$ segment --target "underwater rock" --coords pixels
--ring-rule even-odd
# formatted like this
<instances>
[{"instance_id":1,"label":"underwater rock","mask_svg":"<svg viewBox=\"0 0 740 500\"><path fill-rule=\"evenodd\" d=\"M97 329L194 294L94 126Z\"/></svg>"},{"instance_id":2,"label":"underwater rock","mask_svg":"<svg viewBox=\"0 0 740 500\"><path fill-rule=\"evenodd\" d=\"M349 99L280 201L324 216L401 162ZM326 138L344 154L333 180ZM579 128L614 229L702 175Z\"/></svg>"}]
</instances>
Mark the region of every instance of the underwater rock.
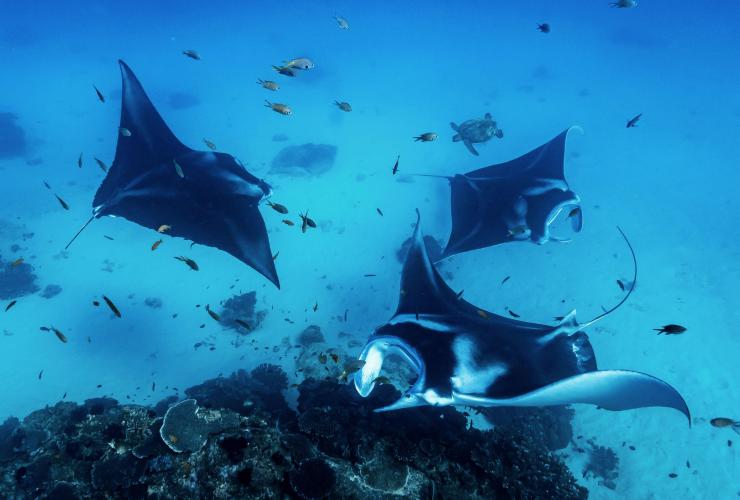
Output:
<instances>
[{"instance_id":1,"label":"underwater rock","mask_svg":"<svg viewBox=\"0 0 740 500\"><path fill-rule=\"evenodd\" d=\"M325 339L321 331L321 328L317 325L310 325L300 333L297 338L297 342L300 346L307 347L317 343L324 343Z\"/></svg>"},{"instance_id":2,"label":"underwater rock","mask_svg":"<svg viewBox=\"0 0 740 500\"><path fill-rule=\"evenodd\" d=\"M11 460L15 453L15 449L18 445L18 441L19 441L17 432L20 428L20 421L14 417L8 417L0 426L0 462Z\"/></svg>"},{"instance_id":3,"label":"underwater rock","mask_svg":"<svg viewBox=\"0 0 740 500\"><path fill-rule=\"evenodd\" d=\"M294 492L301 498L307 500L314 500L326 498L331 494L336 482L336 475L333 469L323 460L319 458L314 458L303 461L297 468L292 470L289 476L291 486Z\"/></svg>"},{"instance_id":4,"label":"underwater rock","mask_svg":"<svg viewBox=\"0 0 740 500\"><path fill-rule=\"evenodd\" d=\"M155 309L159 309L162 307L163 303L161 299L153 297L147 297L144 302L144 304L148 307Z\"/></svg>"},{"instance_id":5,"label":"underwater rock","mask_svg":"<svg viewBox=\"0 0 740 500\"><path fill-rule=\"evenodd\" d=\"M224 302L219 313L221 325L243 334L247 334L259 328L267 314L267 311L256 311L256 306L257 300L255 291L251 291L239 295L235 295L228 299ZM250 328L248 329L239 324L236 320L246 322Z\"/></svg>"},{"instance_id":6,"label":"underwater rock","mask_svg":"<svg viewBox=\"0 0 740 500\"><path fill-rule=\"evenodd\" d=\"M27 147L24 129L17 125L17 115L7 112L0 112L0 159L11 158L22 156L26 154Z\"/></svg>"},{"instance_id":7,"label":"underwater rock","mask_svg":"<svg viewBox=\"0 0 740 500\"><path fill-rule=\"evenodd\" d=\"M548 449L553 451L566 448L573 437L572 421L576 412L568 406L553 406L540 408L518 407L499 407L479 408L480 412L488 422L496 426L512 426L522 432L526 432L537 436L539 440L543 441Z\"/></svg>"},{"instance_id":8,"label":"underwater rock","mask_svg":"<svg viewBox=\"0 0 740 500\"><path fill-rule=\"evenodd\" d=\"M176 109L185 109L190 108L196 106L200 103L200 99L196 96L191 94L180 92L172 92L168 97L168 103L171 108Z\"/></svg>"},{"instance_id":9,"label":"underwater rock","mask_svg":"<svg viewBox=\"0 0 740 500\"><path fill-rule=\"evenodd\" d=\"M162 439L169 448L178 453L199 451L206 443L210 434L216 434L230 428L238 427L238 417L229 411L221 412L220 410L199 408L195 399L188 399L170 407L165 415L159 432Z\"/></svg>"},{"instance_id":10,"label":"underwater rock","mask_svg":"<svg viewBox=\"0 0 740 500\"><path fill-rule=\"evenodd\" d=\"M0 300L12 300L30 294L36 293L39 289L36 283L37 276L33 272L33 267L29 264L24 262L14 266L11 262L4 262L0 256Z\"/></svg>"},{"instance_id":11,"label":"underwater rock","mask_svg":"<svg viewBox=\"0 0 740 500\"><path fill-rule=\"evenodd\" d=\"M591 441L588 441L591 447L588 453L588 461L582 472L583 477L592 477L599 478L599 484L613 490L616 489L616 480L618 477L619 459L615 452L611 449L607 447L597 445Z\"/></svg>"},{"instance_id":12,"label":"underwater rock","mask_svg":"<svg viewBox=\"0 0 740 500\"><path fill-rule=\"evenodd\" d=\"M540 437L505 426L487 432L467 428L467 419L452 407L427 407L377 414L371 410L396 400L401 394L389 385L381 385L367 398L361 398L350 384L339 384L331 380L305 380L299 387L297 412L289 410L282 394L286 375L277 367L262 364L249 373L242 371L185 390L212 396L211 404L222 400L235 404L252 397L251 414L240 417L225 407L204 408L190 399L169 408L166 427L153 409L135 405L121 405L111 398L95 398L82 405L64 401L32 413L21 422L11 420L0 426L0 451L7 460L0 460L0 491L7 498L358 498L374 500L397 498L529 498L584 499L588 491L578 485L561 460L547 450ZM283 403L273 411L264 405L262 392L269 392ZM177 453L164 443L185 447L200 451ZM177 442L162 437L174 425ZM7 452L8 435L16 451Z\"/></svg>"},{"instance_id":13,"label":"underwater rock","mask_svg":"<svg viewBox=\"0 0 740 500\"><path fill-rule=\"evenodd\" d=\"M40 295L44 298L49 299L54 297L58 295L62 292L62 286L54 284L50 284L45 287L42 291Z\"/></svg>"},{"instance_id":14,"label":"underwater rock","mask_svg":"<svg viewBox=\"0 0 740 500\"><path fill-rule=\"evenodd\" d=\"M283 174L297 176L301 176L305 175L314 176L322 175L331 169L334 163L337 151L337 147L333 145L308 143L298 146L289 146L282 149L273 160L270 169L268 173L275 174Z\"/></svg>"}]
</instances>

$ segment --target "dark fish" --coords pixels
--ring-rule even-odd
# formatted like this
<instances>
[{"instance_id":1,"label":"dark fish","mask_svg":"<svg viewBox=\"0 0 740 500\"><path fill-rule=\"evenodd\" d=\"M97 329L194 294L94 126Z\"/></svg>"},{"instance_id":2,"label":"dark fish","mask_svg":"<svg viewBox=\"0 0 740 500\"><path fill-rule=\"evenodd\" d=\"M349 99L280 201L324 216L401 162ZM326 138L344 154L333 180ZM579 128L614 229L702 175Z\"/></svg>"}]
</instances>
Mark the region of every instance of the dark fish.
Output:
<instances>
[{"instance_id":1,"label":"dark fish","mask_svg":"<svg viewBox=\"0 0 740 500\"><path fill-rule=\"evenodd\" d=\"M78 163L78 168L81 168L83 164L83 153L80 153L79 157L78 158L77 165Z\"/></svg>"},{"instance_id":2,"label":"dark fish","mask_svg":"<svg viewBox=\"0 0 740 500\"><path fill-rule=\"evenodd\" d=\"M625 286L623 282L622 281L618 279L616 282L620 289L623 291L625 290Z\"/></svg>"},{"instance_id":3,"label":"dark fish","mask_svg":"<svg viewBox=\"0 0 740 500\"><path fill-rule=\"evenodd\" d=\"M51 190L51 186L47 183L49 182L43 181L44 186L48 189Z\"/></svg>"},{"instance_id":4,"label":"dark fish","mask_svg":"<svg viewBox=\"0 0 740 500\"><path fill-rule=\"evenodd\" d=\"M155 391L156 385L156 383L154 382L152 382L152 391Z\"/></svg>"},{"instance_id":5,"label":"dark fish","mask_svg":"<svg viewBox=\"0 0 740 500\"><path fill-rule=\"evenodd\" d=\"M251 330L251 328L249 324L245 321L240 319L235 319L234 321L240 326L245 329L247 330Z\"/></svg>"},{"instance_id":6,"label":"dark fish","mask_svg":"<svg viewBox=\"0 0 740 500\"><path fill-rule=\"evenodd\" d=\"M316 312L318 309L318 303L317 301L313 307L313 311Z\"/></svg>"},{"instance_id":7,"label":"dark fish","mask_svg":"<svg viewBox=\"0 0 740 500\"><path fill-rule=\"evenodd\" d=\"M109 240L113 240L115 239L107 235L104 235L105 238Z\"/></svg>"},{"instance_id":8,"label":"dark fish","mask_svg":"<svg viewBox=\"0 0 740 500\"><path fill-rule=\"evenodd\" d=\"M377 213L381 216L383 216L384 215L380 208L376 208Z\"/></svg>"},{"instance_id":9,"label":"dark fish","mask_svg":"<svg viewBox=\"0 0 740 500\"><path fill-rule=\"evenodd\" d=\"M547 23L541 23L543 24L538 24L537 27L538 31L539 31L546 34L549 33L550 33L551 29L549 24Z\"/></svg>"},{"instance_id":10,"label":"dark fish","mask_svg":"<svg viewBox=\"0 0 740 500\"><path fill-rule=\"evenodd\" d=\"M69 342L67 338L61 331L54 327L50 328L57 337L61 342L65 343Z\"/></svg>"},{"instance_id":11,"label":"dark fish","mask_svg":"<svg viewBox=\"0 0 740 500\"><path fill-rule=\"evenodd\" d=\"M460 292L456 294L456 298L459 299L461 298L464 292L464 289L460 291Z\"/></svg>"},{"instance_id":12,"label":"dark fish","mask_svg":"<svg viewBox=\"0 0 740 500\"><path fill-rule=\"evenodd\" d=\"M348 322L347 321L348 310L345 310L344 315L344 322Z\"/></svg>"},{"instance_id":13,"label":"dark fish","mask_svg":"<svg viewBox=\"0 0 740 500\"><path fill-rule=\"evenodd\" d=\"M364 277L374 277L378 275L375 274L365 274Z\"/></svg>"},{"instance_id":14,"label":"dark fish","mask_svg":"<svg viewBox=\"0 0 740 500\"><path fill-rule=\"evenodd\" d=\"M672 478L676 478L679 476L675 473L669 473L669 477Z\"/></svg>"},{"instance_id":15,"label":"dark fish","mask_svg":"<svg viewBox=\"0 0 740 500\"><path fill-rule=\"evenodd\" d=\"M399 154L392 170L392 175L395 175L398 171L399 167L400 155Z\"/></svg>"},{"instance_id":16,"label":"dark fish","mask_svg":"<svg viewBox=\"0 0 740 500\"><path fill-rule=\"evenodd\" d=\"M631 128L636 127L638 122L640 119L642 115L642 113L640 113L628 121L626 125L626 128Z\"/></svg>"},{"instance_id":17,"label":"dark fish","mask_svg":"<svg viewBox=\"0 0 740 500\"><path fill-rule=\"evenodd\" d=\"M281 74L285 76L293 77L297 76L295 72L292 68L283 66L282 67L274 65L273 66L274 70Z\"/></svg>"},{"instance_id":18,"label":"dark fish","mask_svg":"<svg viewBox=\"0 0 740 500\"><path fill-rule=\"evenodd\" d=\"M733 429L736 433L740 434L740 422L729 418L723 417L718 417L710 420L710 424L715 427L720 428L724 428L729 427Z\"/></svg>"},{"instance_id":19,"label":"dark fish","mask_svg":"<svg viewBox=\"0 0 740 500\"><path fill-rule=\"evenodd\" d=\"M220 322L220 316L215 312L211 310L209 305L207 304L205 309L206 309L207 312L215 321Z\"/></svg>"},{"instance_id":20,"label":"dark fish","mask_svg":"<svg viewBox=\"0 0 740 500\"><path fill-rule=\"evenodd\" d=\"M508 311L511 316L519 319L520 315L516 313L509 309Z\"/></svg>"},{"instance_id":21,"label":"dark fish","mask_svg":"<svg viewBox=\"0 0 740 500\"><path fill-rule=\"evenodd\" d=\"M501 286L502 285L507 282L510 278L510 276L506 276L501 282Z\"/></svg>"},{"instance_id":22,"label":"dark fish","mask_svg":"<svg viewBox=\"0 0 740 500\"><path fill-rule=\"evenodd\" d=\"M39 372L38 377L38 379L41 380L44 370L43 369Z\"/></svg>"},{"instance_id":23,"label":"dark fish","mask_svg":"<svg viewBox=\"0 0 740 500\"><path fill-rule=\"evenodd\" d=\"M194 50L186 50L182 52L184 53L183 54L192 59L196 60L200 60L201 58L198 52Z\"/></svg>"},{"instance_id":24,"label":"dark fish","mask_svg":"<svg viewBox=\"0 0 740 500\"><path fill-rule=\"evenodd\" d=\"M330 353L330 357L335 364L338 363L339 359L339 356L335 353Z\"/></svg>"},{"instance_id":25,"label":"dark fish","mask_svg":"<svg viewBox=\"0 0 740 500\"><path fill-rule=\"evenodd\" d=\"M100 305L99 301L96 300L92 302L93 305L97 307Z\"/></svg>"},{"instance_id":26,"label":"dark fish","mask_svg":"<svg viewBox=\"0 0 740 500\"><path fill-rule=\"evenodd\" d=\"M96 388L102 388L102 384L97 384Z\"/></svg>"},{"instance_id":27,"label":"dark fish","mask_svg":"<svg viewBox=\"0 0 740 500\"><path fill-rule=\"evenodd\" d=\"M199 267L197 263L193 260L187 257L183 256L178 256L173 258L183 262L189 266L192 270L197 271L199 270Z\"/></svg>"},{"instance_id":28,"label":"dark fish","mask_svg":"<svg viewBox=\"0 0 740 500\"><path fill-rule=\"evenodd\" d=\"M105 98L104 96L98 88L95 85L93 86L98 98L99 99L101 103L105 103Z\"/></svg>"},{"instance_id":29,"label":"dark fish","mask_svg":"<svg viewBox=\"0 0 740 500\"><path fill-rule=\"evenodd\" d=\"M412 138L417 142L431 142L436 140L438 136L439 135L433 132L428 132L421 134Z\"/></svg>"},{"instance_id":30,"label":"dark fish","mask_svg":"<svg viewBox=\"0 0 740 500\"><path fill-rule=\"evenodd\" d=\"M323 365L326 364L327 360L327 355L322 352L322 353L319 354L318 359L319 363Z\"/></svg>"},{"instance_id":31,"label":"dark fish","mask_svg":"<svg viewBox=\"0 0 740 500\"><path fill-rule=\"evenodd\" d=\"M70 208L68 204L59 196L55 194L54 195L60 204L65 210L69 210Z\"/></svg>"},{"instance_id":32,"label":"dark fish","mask_svg":"<svg viewBox=\"0 0 740 500\"><path fill-rule=\"evenodd\" d=\"M62 399L66 399L67 395L67 392L65 392L62 397Z\"/></svg>"},{"instance_id":33,"label":"dark fish","mask_svg":"<svg viewBox=\"0 0 740 500\"><path fill-rule=\"evenodd\" d=\"M217 148L215 144L211 141L205 138L203 140L207 147L212 150L216 150Z\"/></svg>"},{"instance_id":34,"label":"dark fish","mask_svg":"<svg viewBox=\"0 0 740 500\"><path fill-rule=\"evenodd\" d=\"M272 208L279 213L283 214L287 214L288 213L288 209L283 205L271 202L272 201L267 201L267 205Z\"/></svg>"},{"instance_id":35,"label":"dark fish","mask_svg":"<svg viewBox=\"0 0 740 500\"><path fill-rule=\"evenodd\" d=\"M272 259L274 262L277 258L280 252L279 251L277 252L272 256Z\"/></svg>"},{"instance_id":36,"label":"dark fish","mask_svg":"<svg viewBox=\"0 0 740 500\"><path fill-rule=\"evenodd\" d=\"M295 225L294 222L288 219L283 219L282 222L287 225L289 226L293 226Z\"/></svg>"},{"instance_id":37,"label":"dark fish","mask_svg":"<svg viewBox=\"0 0 740 500\"><path fill-rule=\"evenodd\" d=\"M151 249L153 251L155 250L162 244L163 240L161 239L159 239L152 244Z\"/></svg>"},{"instance_id":38,"label":"dark fish","mask_svg":"<svg viewBox=\"0 0 740 500\"><path fill-rule=\"evenodd\" d=\"M6 306L5 311L6 312L14 306L17 302L17 300L13 300Z\"/></svg>"},{"instance_id":39,"label":"dark fish","mask_svg":"<svg viewBox=\"0 0 740 500\"><path fill-rule=\"evenodd\" d=\"M687 329L681 325L673 324L668 324L658 329L654 329L654 331L658 331L658 335L664 333L667 335L678 334L684 333Z\"/></svg>"},{"instance_id":40,"label":"dark fish","mask_svg":"<svg viewBox=\"0 0 740 500\"><path fill-rule=\"evenodd\" d=\"M121 313L117 307L115 305L107 296L104 295L102 296L104 300L113 313L119 318L121 318Z\"/></svg>"},{"instance_id":41,"label":"dark fish","mask_svg":"<svg viewBox=\"0 0 740 500\"><path fill-rule=\"evenodd\" d=\"M13 261L10 265L12 267L16 267L23 263L24 262L24 258L21 257Z\"/></svg>"},{"instance_id":42,"label":"dark fish","mask_svg":"<svg viewBox=\"0 0 740 500\"><path fill-rule=\"evenodd\" d=\"M94 160L98 165L103 172L107 173L108 169L108 166L101 160L96 157L94 157Z\"/></svg>"}]
</instances>

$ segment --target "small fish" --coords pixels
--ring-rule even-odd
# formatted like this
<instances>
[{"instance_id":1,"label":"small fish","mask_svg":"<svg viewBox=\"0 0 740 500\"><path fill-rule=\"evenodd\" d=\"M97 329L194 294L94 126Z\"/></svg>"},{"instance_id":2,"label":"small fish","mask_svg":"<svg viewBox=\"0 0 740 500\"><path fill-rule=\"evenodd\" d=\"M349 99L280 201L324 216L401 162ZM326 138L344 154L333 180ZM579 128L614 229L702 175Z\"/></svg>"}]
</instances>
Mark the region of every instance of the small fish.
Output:
<instances>
[{"instance_id":1,"label":"small fish","mask_svg":"<svg viewBox=\"0 0 740 500\"><path fill-rule=\"evenodd\" d=\"M365 274L364 277L375 277L378 275L374 274Z\"/></svg>"},{"instance_id":2,"label":"small fish","mask_svg":"<svg viewBox=\"0 0 740 500\"><path fill-rule=\"evenodd\" d=\"M40 381L43 375L44 370L43 369L39 372L38 377L38 378Z\"/></svg>"},{"instance_id":3,"label":"small fish","mask_svg":"<svg viewBox=\"0 0 740 500\"><path fill-rule=\"evenodd\" d=\"M184 178L184 173L181 167L177 161L173 159L173 165L175 169L176 173L180 178Z\"/></svg>"},{"instance_id":4,"label":"small fish","mask_svg":"<svg viewBox=\"0 0 740 500\"><path fill-rule=\"evenodd\" d=\"M162 224L164 225L160 225L157 230L158 233L164 233L168 232L171 228L171 226L170 225Z\"/></svg>"},{"instance_id":5,"label":"small fish","mask_svg":"<svg viewBox=\"0 0 740 500\"><path fill-rule=\"evenodd\" d=\"M464 289L462 290L456 294L456 299L460 300L463 295L464 291Z\"/></svg>"},{"instance_id":6,"label":"small fish","mask_svg":"<svg viewBox=\"0 0 740 500\"><path fill-rule=\"evenodd\" d=\"M332 360L335 364L338 363L339 359L339 356L335 353L330 353L329 355Z\"/></svg>"},{"instance_id":7,"label":"small fish","mask_svg":"<svg viewBox=\"0 0 740 500\"><path fill-rule=\"evenodd\" d=\"M117 307L115 305L107 296L103 295L102 297L103 299L111 310L115 315L116 317L121 318L121 313Z\"/></svg>"},{"instance_id":8,"label":"small fish","mask_svg":"<svg viewBox=\"0 0 740 500\"><path fill-rule=\"evenodd\" d=\"M108 169L107 165L101 160L96 157L94 157L95 162L96 162L99 167L103 172L107 173Z\"/></svg>"},{"instance_id":9,"label":"small fish","mask_svg":"<svg viewBox=\"0 0 740 500\"><path fill-rule=\"evenodd\" d=\"M55 194L54 195L60 204L65 210L69 210L70 208L68 204L59 196Z\"/></svg>"},{"instance_id":10,"label":"small fish","mask_svg":"<svg viewBox=\"0 0 740 500\"><path fill-rule=\"evenodd\" d=\"M669 475L667 475L671 478L676 478L679 476L675 473L669 473Z\"/></svg>"},{"instance_id":11,"label":"small fish","mask_svg":"<svg viewBox=\"0 0 740 500\"><path fill-rule=\"evenodd\" d=\"M353 111L351 105L347 102L343 102L345 101L340 102L335 100L335 105L341 110L345 112L349 112Z\"/></svg>"},{"instance_id":12,"label":"small fish","mask_svg":"<svg viewBox=\"0 0 740 500\"><path fill-rule=\"evenodd\" d=\"M201 59L200 55L197 51L193 50L185 50L184 49L183 54L190 58L195 60L199 60Z\"/></svg>"},{"instance_id":13,"label":"small fish","mask_svg":"<svg viewBox=\"0 0 740 500\"><path fill-rule=\"evenodd\" d=\"M67 392L65 392L62 397L62 399L66 399L67 395Z\"/></svg>"},{"instance_id":14,"label":"small fish","mask_svg":"<svg viewBox=\"0 0 740 500\"><path fill-rule=\"evenodd\" d=\"M306 70L315 68L315 64L309 59L304 57L300 57L286 62L283 67L286 68L293 68L297 69Z\"/></svg>"},{"instance_id":15,"label":"small fish","mask_svg":"<svg viewBox=\"0 0 740 500\"><path fill-rule=\"evenodd\" d=\"M344 322L348 322L347 321L348 310L345 310L344 315Z\"/></svg>"},{"instance_id":16,"label":"small fish","mask_svg":"<svg viewBox=\"0 0 740 500\"><path fill-rule=\"evenodd\" d=\"M613 7L620 8L632 8L637 6L638 4L636 0L618 0L616 1L609 4L609 5Z\"/></svg>"},{"instance_id":17,"label":"small fish","mask_svg":"<svg viewBox=\"0 0 740 500\"><path fill-rule=\"evenodd\" d=\"M156 382L152 382L151 390L154 391L155 391L156 386Z\"/></svg>"},{"instance_id":18,"label":"small fish","mask_svg":"<svg viewBox=\"0 0 740 500\"><path fill-rule=\"evenodd\" d=\"M580 216L581 212L581 208L579 207L575 207L569 212L568 217L569 218Z\"/></svg>"},{"instance_id":19,"label":"small fish","mask_svg":"<svg viewBox=\"0 0 740 500\"><path fill-rule=\"evenodd\" d=\"M486 311L479 309L478 308L477 313L480 317L484 319L488 319L489 317L488 313Z\"/></svg>"},{"instance_id":20,"label":"small fish","mask_svg":"<svg viewBox=\"0 0 740 500\"><path fill-rule=\"evenodd\" d=\"M515 318L519 318L520 316L520 315L516 313L509 309L508 311L511 316Z\"/></svg>"},{"instance_id":21,"label":"small fish","mask_svg":"<svg viewBox=\"0 0 740 500\"><path fill-rule=\"evenodd\" d=\"M58 329L54 327L50 327L50 329L62 343L67 343L68 341L67 337L59 330Z\"/></svg>"},{"instance_id":22,"label":"small fish","mask_svg":"<svg viewBox=\"0 0 740 500\"><path fill-rule=\"evenodd\" d=\"M623 281L618 279L616 282L622 292L623 291L625 290L625 286Z\"/></svg>"},{"instance_id":23,"label":"small fish","mask_svg":"<svg viewBox=\"0 0 740 500\"><path fill-rule=\"evenodd\" d=\"M517 236L521 235L525 233L527 229L525 225L518 225L520 226L515 226L515 227L508 230L508 234L510 237Z\"/></svg>"},{"instance_id":24,"label":"small fish","mask_svg":"<svg viewBox=\"0 0 740 500\"><path fill-rule=\"evenodd\" d=\"M216 150L216 144L211 141L205 138L203 140L207 147L212 150Z\"/></svg>"},{"instance_id":25,"label":"small fish","mask_svg":"<svg viewBox=\"0 0 740 500\"><path fill-rule=\"evenodd\" d=\"M268 201L266 202L269 207L273 209L277 212L282 214L286 214L288 213L288 209L283 205L271 202L272 201Z\"/></svg>"},{"instance_id":26,"label":"small fish","mask_svg":"<svg viewBox=\"0 0 740 500\"><path fill-rule=\"evenodd\" d=\"M80 153L79 157L78 158L77 165L78 163L78 168L81 168L83 164L83 153Z\"/></svg>"},{"instance_id":27,"label":"small fish","mask_svg":"<svg viewBox=\"0 0 740 500\"><path fill-rule=\"evenodd\" d=\"M397 155L397 159L392 170L392 175L396 175L397 171L398 173L399 167L400 155Z\"/></svg>"},{"instance_id":28,"label":"small fish","mask_svg":"<svg viewBox=\"0 0 740 500\"><path fill-rule=\"evenodd\" d=\"M215 321L220 322L221 320L220 316L217 313L210 309L210 306L207 304L205 308L207 312Z\"/></svg>"},{"instance_id":29,"label":"small fish","mask_svg":"<svg viewBox=\"0 0 740 500\"><path fill-rule=\"evenodd\" d=\"M381 385L391 385L391 382L389 378L385 376L380 376L376 378L375 378L372 383L374 384Z\"/></svg>"},{"instance_id":30,"label":"small fish","mask_svg":"<svg viewBox=\"0 0 740 500\"><path fill-rule=\"evenodd\" d=\"M547 23L541 23L543 24L538 24L537 27L538 31L542 32L542 33L546 34L550 33L551 29L549 24Z\"/></svg>"},{"instance_id":31,"label":"small fish","mask_svg":"<svg viewBox=\"0 0 740 500\"><path fill-rule=\"evenodd\" d=\"M500 285L502 285L508 281L511 277L509 276L507 276L501 281Z\"/></svg>"},{"instance_id":32,"label":"small fish","mask_svg":"<svg viewBox=\"0 0 740 500\"><path fill-rule=\"evenodd\" d=\"M314 307L313 305L313 310L315 313L318 309L318 302L316 300Z\"/></svg>"},{"instance_id":33,"label":"small fish","mask_svg":"<svg viewBox=\"0 0 740 500\"><path fill-rule=\"evenodd\" d=\"M122 136L125 137L131 137L132 134L130 130L124 127L119 127L119 131Z\"/></svg>"},{"instance_id":34,"label":"small fish","mask_svg":"<svg viewBox=\"0 0 740 500\"><path fill-rule=\"evenodd\" d=\"M51 190L51 187L47 181L43 181L44 186L48 189Z\"/></svg>"},{"instance_id":35,"label":"small fish","mask_svg":"<svg viewBox=\"0 0 740 500\"><path fill-rule=\"evenodd\" d=\"M245 321L240 319L235 319L234 321L240 326L245 329L247 330L251 330L251 326Z\"/></svg>"},{"instance_id":36,"label":"small fish","mask_svg":"<svg viewBox=\"0 0 740 500\"><path fill-rule=\"evenodd\" d=\"M93 87L97 95L97 96L101 103L105 103L105 98L101 91L94 85L93 86Z\"/></svg>"},{"instance_id":37,"label":"small fish","mask_svg":"<svg viewBox=\"0 0 740 500\"><path fill-rule=\"evenodd\" d=\"M632 128L636 127L638 122L642 116L642 112L634 117L627 121L626 128Z\"/></svg>"},{"instance_id":38,"label":"small fish","mask_svg":"<svg viewBox=\"0 0 740 500\"><path fill-rule=\"evenodd\" d=\"M710 420L711 425L717 428L725 428L729 427L737 433L740 434L740 422L729 418L723 417L718 417Z\"/></svg>"},{"instance_id":39,"label":"small fish","mask_svg":"<svg viewBox=\"0 0 740 500\"><path fill-rule=\"evenodd\" d=\"M289 226L293 226L295 225L294 222L288 219L283 219L282 222L287 225Z\"/></svg>"},{"instance_id":40,"label":"small fish","mask_svg":"<svg viewBox=\"0 0 740 500\"><path fill-rule=\"evenodd\" d=\"M652 329L658 332L658 335L664 333L667 335L671 335L680 334L684 333L687 329L681 325L673 324L669 324L657 329Z\"/></svg>"},{"instance_id":41,"label":"small fish","mask_svg":"<svg viewBox=\"0 0 740 500\"><path fill-rule=\"evenodd\" d=\"M295 71L291 68L283 66L277 66L273 65L274 70L281 74L285 76L291 77L295 77L296 75Z\"/></svg>"},{"instance_id":42,"label":"small fish","mask_svg":"<svg viewBox=\"0 0 740 500\"><path fill-rule=\"evenodd\" d=\"M161 239L159 239L152 244L151 249L153 251L157 249L163 242L163 240Z\"/></svg>"},{"instance_id":43,"label":"small fish","mask_svg":"<svg viewBox=\"0 0 740 500\"><path fill-rule=\"evenodd\" d=\"M5 311L6 312L11 309L15 304L16 306L17 300L13 300L6 306Z\"/></svg>"},{"instance_id":44,"label":"small fish","mask_svg":"<svg viewBox=\"0 0 740 500\"><path fill-rule=\"evenodd\" d=\"M267 80L258 79L257 82L260 85L264 88L268 90L275 91L279 90L279 84L273 81Z\"/></svg>"},{"instance_id":45,"label":"small fish","mask_svg":"<svg viewBox=\"0 0 740 500\"><path fill-rule=\"evenodd\" d=\"M438 136L436 133L432 132L427 132L415 137L414 138L415 142L429 142L434 141L436 140Z\"/></svg>"},{"instance_id":46,"label":"small fish","mask_svg":"<svg viewBox=\"0 0 740 500\"><path fill-rule=\"evenodd\" d=\"M376 208L377 213L381 216L383 216L384 215L380 208Z\"/></svg>"},{"instance_id":47,"label":"small fish","mask_svg":"<svg viewBox=\"0 0 740 500\"><path fill-rule=\"evenodd\" d=\"M272 103L265 99L265 107L271 108L274 111L278 113L283 115L288 116L292 115L292 109L288 105L279 103Z\"/></svg>"},{"instance_id":48,"label":"small fish","mask_svg":"<svg viewBox=\"0 0 740 500\"><path fill-rule=\"evenodd\" d=\"M24 258L20 257L22 258L18 258L11 263L10 266L11 267L16 267L20 265L24 262Z\"/></svg>"},{"instance_id":49,"label":"small fish","mask_svg":"<svg viewBox=\"0 0 740 500\"><path fill-rule=\"evenodd\" d=\"M104 235L105 238L109 240L114 240L114 238L110 236L106 235Z\"/></svg>"},{"instance_id":50,"label":"small fish","mask_svg":"<svg viewBox=\"0 0 740 500\"><path fill-rule=\"evenodd\" d=\"M199 270L199 267L197 263L193 260L187 257L183 256L176 256L178 257L174 257L174 258L183 262L189 266L192 270L197 271Z\"/></svg>"},{"instance_id":51,"label":"small fish","mask_svg":"<svg viewBox=\"0 0 740 500\"><path fill-rule=\"evenodd\" d=\"M318 359L318 360L322 365L326 364L327 360L327 355L323 352L319 354Z\"/></svg>"},{"instance_id":52,"label":"small fish","mask_svg":"<svg viewBox=\"0 0 740 500\"><path fill-rule=\"evenodd\" d=\"M280 252L279 251L277 252L272 256L272 260L275 261L279 255Z\"/></svg>"},{"instance_id":53,"label":"small fish","mask_svg":"<svg viewBox=\"0 0 740 500\"><path fill-rule=\"evenodd\" d=\"M337 23L339 28L343 30L348 30L349 28L349 24L346 18L339 16L335 15L334 18L335 19Z\"/></svg>"},{"instance_id":54,"label":"small fish","mask_svg":"<svg viewBox=\"0 0 740 500\"><path fill-rule=\"evenodd\" d=\"M99 301L95 300L91 303L96 307L99 307L100 303Z\"/></svg>"}]
</instances>

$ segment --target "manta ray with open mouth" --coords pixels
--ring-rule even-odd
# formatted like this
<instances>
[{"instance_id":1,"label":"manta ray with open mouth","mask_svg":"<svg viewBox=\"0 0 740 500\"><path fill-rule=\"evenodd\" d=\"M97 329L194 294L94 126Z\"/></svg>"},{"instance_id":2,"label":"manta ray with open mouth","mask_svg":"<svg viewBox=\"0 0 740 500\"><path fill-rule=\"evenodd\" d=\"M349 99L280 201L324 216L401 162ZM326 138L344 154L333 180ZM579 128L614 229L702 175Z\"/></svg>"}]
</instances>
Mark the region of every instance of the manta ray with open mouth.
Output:
<instances>
[{"instance_id":1,"label":"manta ray with open mouth","mask_svg":"<svg viewBox=\"0 0 740 500\"><path fill-rule=\"evenodd\" d=\"M483 310L467 302L448 287L429 260L417 221L412 243L403 266L399 304L392 318L372 334L359 357L366 364L355 374L354 385L360 395L367 397L373 390L385 357L391 353L400 354L417 372L418 378L397 402L375 411L386 411L425 405L508 406L546 406L576 403L590 403L609 410L623 410L654 406L674 408L690 418L689 410L682 396L667 383L647 374L623 370L598 370L594 352L587 336L582 329L609 314L624 303L631 291L615 306L587 323L578 324L573 310L555 327L506 318ZM633 258L636 279L637 267L632 248L625 236Z\"/></svg>"}]
</instances>

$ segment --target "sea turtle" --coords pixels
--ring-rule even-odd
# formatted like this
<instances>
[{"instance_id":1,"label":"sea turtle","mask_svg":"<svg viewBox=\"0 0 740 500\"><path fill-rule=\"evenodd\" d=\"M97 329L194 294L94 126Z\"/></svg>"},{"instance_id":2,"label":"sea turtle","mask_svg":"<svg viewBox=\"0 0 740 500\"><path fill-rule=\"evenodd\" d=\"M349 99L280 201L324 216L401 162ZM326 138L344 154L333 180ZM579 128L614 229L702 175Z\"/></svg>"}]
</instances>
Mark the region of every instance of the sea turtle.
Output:
<instances>
[{"instance_id":1,"label":"sea turtle","mask_svg":"<svg viewBox=\"0 0 740 500\"><path fill-rule=\"evenodd\" d=\"M493 120L490 113L486 113L482 119L474 119L465 121L459 126L453 122L450 123L451 127L458 133L453 138L453 142L463 141L468 150L477 157L479 154L473 146L473 144L486 142L494 136L498 138L503 138L503 131L497 127L497 123Z\"/></svg>"}]
</instances>

